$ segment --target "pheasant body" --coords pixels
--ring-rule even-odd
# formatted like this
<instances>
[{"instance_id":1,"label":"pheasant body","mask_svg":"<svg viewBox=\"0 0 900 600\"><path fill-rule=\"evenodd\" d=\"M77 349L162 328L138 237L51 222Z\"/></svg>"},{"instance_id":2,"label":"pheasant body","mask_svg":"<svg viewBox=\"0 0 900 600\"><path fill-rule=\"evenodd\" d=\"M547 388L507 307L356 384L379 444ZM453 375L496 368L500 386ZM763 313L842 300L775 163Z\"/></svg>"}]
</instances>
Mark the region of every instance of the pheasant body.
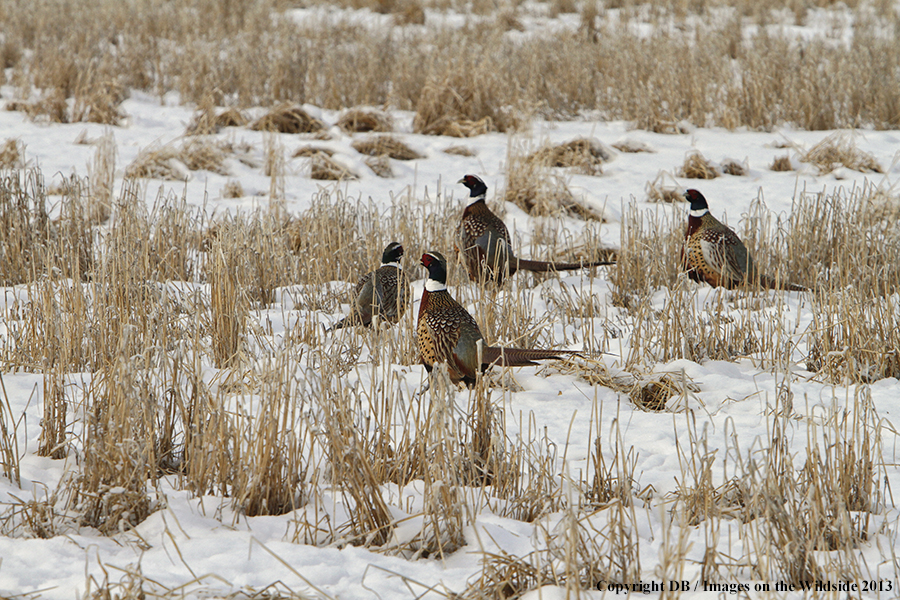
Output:
<instances>
[{"instance_id":1,"label":"pheasant body","mask_svg":"<svg viewBox=\"0 0 900 600\"><path fill-rule=\"evenodd\" d=\"M490 365L497 363L504 366L521 366L534 365L536 360L560 358L564 355L578 354L574 351L504 348L486 345L476 321L463 306L453 299L446 288L446 261L442 255L436 252L430 252L422 255L422 263L429 271L419 310L416 332L416 341L421 361L429 373L435 364L445 362L452 382L462 381L468 385L475 383L477 372L486 370Z\"/></svg>"},{"instance_id":2,"label":"pheasant body","mask_svg":"<svg viewBox=\"0 0 900 600\"><path fill-rule=\"evenodd\" d=\"M377 314L381 320L395 324L405 312L411 297L409 282L399 263L403 255L403 248L399 243L393 242L385 248L382 257L382 263L379 268L362 276L356 286L350 314L336 324L330 329L337 329L353 325L369 326Z\"/></svg>"},{"instance_id":3,"label":"pheasant body","mask_svg":"<svg viewBox=\"0 0 900 600\"><path fill-rule=\"evenodd\" d=\"M699 191L691 189L685 192L685 197L691 204L681 259L681 267L693 281L706 283L714 287L722 286L728 289L757 284L770 289L780 288L790 291L806 291L804 287L791 283L779 282L758 272L754 262L746 247L734 231L714 217L709 211L707 201Z\"/></svg>"},{"instance_id":4,"label":"pheasant body","mask_svg":"<svg viewBox=\"0 0 900 600\"><path fill-rule=\"evenodd\" d=\"M470 191L470 203L464 211L457 232L457 242L459 251L463 254L464 262L469 278L474 281L480 281L483 277L500 285L507 274L512 275L519 270L540 272L574 270L579 268L614 264L610 261L595 261L582 263L552 262L516 258L514 254L508 229L501 219L488 208L485 202L487 187L480 177L473 175L467 175L460 180Z\"/></svg>"}]
</instances>

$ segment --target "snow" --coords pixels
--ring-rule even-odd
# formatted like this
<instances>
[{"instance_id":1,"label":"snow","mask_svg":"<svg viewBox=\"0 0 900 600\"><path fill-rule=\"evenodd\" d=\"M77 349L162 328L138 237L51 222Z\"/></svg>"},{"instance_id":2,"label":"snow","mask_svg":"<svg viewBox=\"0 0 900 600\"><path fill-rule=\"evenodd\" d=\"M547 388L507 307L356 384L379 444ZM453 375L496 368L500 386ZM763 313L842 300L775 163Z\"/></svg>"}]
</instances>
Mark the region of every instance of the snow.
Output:
<instances>
[{"instance_id":1,"label":"snow","mask_svg":"<svg viewBox=\"0 0 900 600\"><path fill-rule=\"evenodd\" d=\"M782 128L769 132L696 128L685 134L669 135L631 129L628 123L591 120L564 122L535 121L528 132L511 134L492 133L465 140L412 134L412 113L392 112L404 141L427 157L408 163L392 161L395 177L383 180L372 173L350 143L364 134L350 135L333 126L340 112L316 109L334 138L326 142L282 134L274 136L286 154L285 206L292 214L305 211L320 188L338 189L348 196L388 207L393 197L426 195L463 207L466 190L455 183L465 173L477 173L487 182L490 197L503 189L510 148L533 150L546 143L592 136L607 146L627 139L653 151L638 153L617 152L599 177L565 174L569 189L611 221L600 229L603 241L617 247L626 206L685 215L687 204L664 205L647 202L647 183L660 178L667 185L702 189L714 214L734 227L759 196L775 215L788 215L798 192L838 191L870 184L895 194L900 172L900 132L861 130L848 132L860 150L871 153L884 168L884 175L843 169L824 175L798 159L802 152L836 132ZM248 518L233 511L228 497L194 496L166 479L158 493L161 507L131 531L106 537L88 528L68 530L47 540L0 535L0 595L68 599L81 596L89 579L118 581L132 571L166 589L179 589L190 597L207 597L270 587L332 597L395 600L417 597L436 585L430 597L449 591L461 592L479 572L483 554L503 551L521 557L545 545L544 532L560 527L565 515L558 512L526 524L484 506L466 526L466 547L444 559L409 560L403 556L358 547L316 546L292 542L299 515ZM641 488L652 486L658 500L678 488L688 438L703 430L710 448L729 452L730 436L739 436L741 449L764 446L772 428L770 411L782 376L750 360L694 362L682 359L655 366L655 373L684 373L699 389L685 400L691 411L651 413L638 410L621 394L545 367L516 370L517 391L494 391L505 412L509 438L555 445L557 473L575 480L586 477L592 438L598 434L634 451L634 472ZM52 124L30 122L22 113L0 110L0 138L16 138L25 143L28 167L40 167L50 184L69 174L86 175L97 148L75 142L85 132L89 140L111 133L116 144L116 190L121 186L125 168L146 148L180 143L194 112L170 94L162 100L136 92L121 107L128 117L120 128L86 123ZM28 500L45 499L74 466L75 456L56 461L37 456L43 398L42 375L3 372L5 399L12 411L21 463L21 486L0 478L0 512ZM230 176L194 171L187 182L144 181L148 203L159 194L184 196L188 203L212 214L267 206L270 180L261 169L230 159ZM805 420L822 422L851 407L856 388L824 384L801 372L791 384L799 423L789 434L792 452L802 454L809 442ZM898 420L900 413L900 381L884 378L868 387L881 422L883 460L892 488L898 488ZM873 516L873 536L863 550L871 579L896 580L897 508L889 496L882 512ZM664 579L654 571L668 519L658 503L653 510L636 510L643 582ZM289 158L298 147L327 145L360 179L335 183L310 180L305 171L305 159ZM747 176L724 176L708 181L685 180L674 175L688 153L695 151L716 163L731 157L749 167ZM385 499L398 518L413 519L424 503L421 481L402 487L385 485ZM554 292L596 286L606 293L605 274L596 281L577 273L546 281L530 301L538 314ZM286 317L300 302L292 291L284 289L277 304L260 317L272 321L276 339L284 334ZM249 144L259 165L264 163L264 133L233 127L218 134L217 139ZM371 27L381 26L384 15L297 9L296 19L355 18ZM697 580L705 533L702 526L691 529L684 579ZM785 321L802 330L809 325L809 310L796 293L785 299ZM535 220L509 205L506 223L526 248ZM363 387L380 376L367 348L351 377ZM316 501L338 521L346 507L340 493L326 489ZM28 298L27 288L19 286L4 290L2 328L12 309ZM419 365L395 366L407 391L415 389L425 377ZM627 340L609 338L607 363L613 371L628 354ZM564 588L547 585L525 595L526 600L567 598ZM230 179L240 181L246 196L223 200L222 189ZM773 172L767 166L788 153L797 171ZM443 153L444 148L461 144L477 152L473 158ZM396 530L396 538L410 538L420 529L413 520ZM736 538L733 522L722 521L721 539ZM701 292L699 302L713 306L720 291ZM89 374L69 374L71 385L88 386ZM423 273L413 273L415 299L421 294ZM457 411L466 411L467 392L457 394ZM717 484L731 476L720 467L713 473ZM810 21L838 27L815 12ZM740 553L744 541L733 539L729 551ZM312 318L329 323L336 314L314 314ZM559 341L565 333L556 325L550 335ZM444 21L462 26L463 20L447 14ZM656 295L658 309L666 299L663 290ZM608 515L592 515L596 528ZM12 97L12 89L0 89L3 98ZM720 597L710 592L699 592L696 597ZM179 284L189 296L192 285Z\"/></svg>"}]
</instances>

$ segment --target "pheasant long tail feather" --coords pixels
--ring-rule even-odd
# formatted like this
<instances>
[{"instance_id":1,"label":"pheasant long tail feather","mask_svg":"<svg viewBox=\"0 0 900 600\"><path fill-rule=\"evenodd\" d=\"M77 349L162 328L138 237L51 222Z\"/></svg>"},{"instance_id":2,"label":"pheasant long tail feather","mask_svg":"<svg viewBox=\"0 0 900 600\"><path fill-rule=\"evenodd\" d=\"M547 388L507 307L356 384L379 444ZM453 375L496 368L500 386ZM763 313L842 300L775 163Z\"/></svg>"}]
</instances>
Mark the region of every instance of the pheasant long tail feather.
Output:
<instances>
[{"instance_id":1,"label":"pheasant long tail feather","mask_svg":"<svg viewBox=\"0 0 900 600\"><path fill-rule=\"evenodd\" d=\"M786 281L777 281L773 278L764 274L760 279L761 286L771 289L780 289L786 291L792 291L801 292L810 291L806 287Z\"/></svg>"},{"instance_id":2,"label":"pheasant long tail feather","mask_svg":"<svg viewBox=\"0 0 900 600\"><path fill-rule=\"evenodd\" d=\"M573 270L588 267L611 265L616 263L613 261L593 261L580 263L555 262L551 262L523 259L516 259L516 266L518 270L525 270L535 272L564 271Z\"/></svg>"},{"instance_id":3,"label":"pheasant long tail feather","mask_svg":"<svg viewBox=\"0 0 900 600\"><path fill-rule=\"evenodd\" d=\"M489 346L485 346L482 350L482 364L485 365L497 364L503 366L513 367L535 365L537 360L555 359L559 359L565 356L578 354L578 352L565 350L522 349L516 348L504 348Z\"/></svg>"}]
</instances>

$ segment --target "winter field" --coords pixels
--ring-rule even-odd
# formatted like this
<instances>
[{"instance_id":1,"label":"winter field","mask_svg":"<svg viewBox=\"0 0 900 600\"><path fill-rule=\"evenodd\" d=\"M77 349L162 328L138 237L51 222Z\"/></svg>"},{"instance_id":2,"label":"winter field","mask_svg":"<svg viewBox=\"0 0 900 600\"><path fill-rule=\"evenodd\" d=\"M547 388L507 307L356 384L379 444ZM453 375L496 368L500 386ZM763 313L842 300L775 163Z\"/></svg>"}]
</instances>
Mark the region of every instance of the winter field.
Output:
<instances>
[{"instance_id":1,"label":"winter field","mask_svg":"<svg viewBox=\"0 0 900 600\"><path fill-rule=\"evenodd\" d=\"M900 4L893 2L473 2L393 0L336 3L82 2L0 0L0 286L0 599L303 598L378 600L655 597L668 598L898 598L900 511L892 491L900 482ZM418 257L435 249L449 258L449 291L476 317L489 343L582 351L582 356L524 368L492 369L471 389L455 386L438 370L430 378L418 361L413 332L426 272ZM616 256L616 266L547 274L517 273L498 290L469 282L453 244L468 191L456 181L469 172L486 180L489 206L504 218L522 257L564 261ZM680 194L693 187L706 195L712 213L739 233L763 272L811 290L714 289L688 280L677 268L688 208ZM399 325L325 331L349 311L350 293L392 240L402 242L414 300Z\"/></svg>"}]
</instances>

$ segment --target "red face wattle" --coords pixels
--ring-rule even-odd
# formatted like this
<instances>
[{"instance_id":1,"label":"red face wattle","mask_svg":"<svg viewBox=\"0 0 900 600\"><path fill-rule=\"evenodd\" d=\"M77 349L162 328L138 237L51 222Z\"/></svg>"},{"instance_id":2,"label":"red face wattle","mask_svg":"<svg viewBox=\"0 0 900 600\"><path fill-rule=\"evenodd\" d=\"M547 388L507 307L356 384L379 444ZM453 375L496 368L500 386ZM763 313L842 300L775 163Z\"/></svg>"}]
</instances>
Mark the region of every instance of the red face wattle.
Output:
<instances>
[{"instance_id":1,"label":"red face wattle","mask_svg":"<svg viewBox=\"0 0 900 600\"><path fill-rule=\"evenodd\" d=\"M434 259L428 254L426 253L422 255L421 259L421 263L424 267L428 268Z\"/></svg>"}]
</instances>

